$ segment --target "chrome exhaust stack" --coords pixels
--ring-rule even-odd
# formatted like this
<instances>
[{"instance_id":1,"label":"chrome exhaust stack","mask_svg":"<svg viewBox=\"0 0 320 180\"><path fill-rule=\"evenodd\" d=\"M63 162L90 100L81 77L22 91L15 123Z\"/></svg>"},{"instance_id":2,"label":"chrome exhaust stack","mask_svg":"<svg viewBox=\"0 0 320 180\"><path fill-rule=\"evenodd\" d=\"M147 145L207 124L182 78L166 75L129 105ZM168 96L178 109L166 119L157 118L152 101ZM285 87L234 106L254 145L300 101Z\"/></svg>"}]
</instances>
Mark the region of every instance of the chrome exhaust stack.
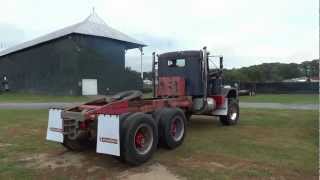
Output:
<instances>
[{"instance_id":1,"label":"chrome exhaust stack","mask_svg":"<svg viewBox=\"0 0 320 180\"><path fill-rule=\"evenodd\" d=\"M194 103L193 110L195 114L206 114L210 112L214 109L216 105L214 99L210 98L208 98L208 57L207 47L206 46L201 50L202 54L202 74L203 92L203 97L194 99Z\"/></svg>"}]
</instances>

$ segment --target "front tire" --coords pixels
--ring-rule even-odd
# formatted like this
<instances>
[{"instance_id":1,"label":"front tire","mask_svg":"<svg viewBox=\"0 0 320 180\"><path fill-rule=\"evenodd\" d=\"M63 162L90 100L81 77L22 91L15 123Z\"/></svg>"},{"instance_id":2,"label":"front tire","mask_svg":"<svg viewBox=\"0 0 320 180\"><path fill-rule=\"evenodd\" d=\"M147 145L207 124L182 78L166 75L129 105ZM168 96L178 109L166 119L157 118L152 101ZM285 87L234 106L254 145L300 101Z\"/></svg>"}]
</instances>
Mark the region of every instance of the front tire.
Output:
<instances>
[{"instance_id":1,"label":"front tire","mask_svg":"<svg viewBox=\"0 0 320 180\"><path fill-rule=\"evenodd\" d=\"M220 116L220 121L222 124L223 125L229 126L232 125L236 125L239 121L239 104L237 100L233 98L232 99L228 99L228 111L226 116Z\"/></svg>"}]
</instances>

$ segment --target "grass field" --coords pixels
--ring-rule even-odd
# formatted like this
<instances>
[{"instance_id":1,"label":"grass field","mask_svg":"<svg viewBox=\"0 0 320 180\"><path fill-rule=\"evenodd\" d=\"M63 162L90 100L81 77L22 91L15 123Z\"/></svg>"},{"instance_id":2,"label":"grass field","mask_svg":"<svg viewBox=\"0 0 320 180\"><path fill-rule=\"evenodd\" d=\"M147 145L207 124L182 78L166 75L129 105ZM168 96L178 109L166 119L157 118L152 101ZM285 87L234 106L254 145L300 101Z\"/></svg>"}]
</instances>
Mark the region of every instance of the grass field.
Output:
<instances>
[{"instance_id":1,"label":"grass field","mask_svg":"<svg viewBox=\"0 0 320 180\"><path fill-rule=\"evenodd\" d=\"M269 102L278 103L297 104L319 104L319 95L317 94L258 94L255 96L240 96L240 101L243 102Z\"/></svg>"},{"instance_id":2,"label":"grass field","mask_svg":"<svg viewBox=\"0 0 320 180\"><path fill-rule=\"evenodd\" d=\"M6 103L25 102L83 102L89 100L89 98L84 96L62 96L42 95L38 95L27 93L3 93L1 94L0 95L0 103Z\"/></svg>"},{"instance_id":3,"label":"grass field","mask_svg":"<svg viewBox=\"0 0 320 180\"><path fill-rule=\"evenodd\" d=\"M300 179L318 179L318 131L318 111L265 110L241 109L241 122L238 126L228 127L221 126L218 120L201 116L193 116L188 128L188 133L183 145L174 150L159 149L151 160L142 166L133 168L119 162L114 158L109 156L96 154L94 150L80 153L69 152L57 144L45 141L47 122L47 112L43 110L0 110L0 179L106 179L118 179L119 175L129 171L137 172L146 171L147 167L155 163L159 163L167 168L176 175L190 179Z\"/></svg>"}]
</instances>

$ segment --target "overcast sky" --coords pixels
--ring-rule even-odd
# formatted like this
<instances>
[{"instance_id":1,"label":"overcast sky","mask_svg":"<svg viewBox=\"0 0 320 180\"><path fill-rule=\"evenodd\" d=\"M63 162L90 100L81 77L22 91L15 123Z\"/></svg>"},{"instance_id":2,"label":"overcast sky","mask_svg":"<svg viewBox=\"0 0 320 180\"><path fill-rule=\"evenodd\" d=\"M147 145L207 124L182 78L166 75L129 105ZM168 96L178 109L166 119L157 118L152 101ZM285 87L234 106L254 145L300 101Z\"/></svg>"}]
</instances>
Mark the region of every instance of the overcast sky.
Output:
<instances>
[{"instance_id":1,"label":"overcast sky","mask_svg":"<svg viewBox=\"0 0 320 180\"><path fill-rule=\"evenodd\" d=\"M36 37L84 20L91 12L94 5L95 12L112 27L148 44L145 49L144 64L144 69L149 71L151 61L150 54L154 51L159 52L192 49L199 49L206 45L212 54L221 54L225 56L226 67L231 68L245 66L267 62L300 62L314 59L319 57L319 0L209 0L205 1L195 0L75 0L0 0L0 46L11 46ZM138 70L139 64L138 50L133 50L127 54L126 65Z\"/></svg>"}]
</instances>

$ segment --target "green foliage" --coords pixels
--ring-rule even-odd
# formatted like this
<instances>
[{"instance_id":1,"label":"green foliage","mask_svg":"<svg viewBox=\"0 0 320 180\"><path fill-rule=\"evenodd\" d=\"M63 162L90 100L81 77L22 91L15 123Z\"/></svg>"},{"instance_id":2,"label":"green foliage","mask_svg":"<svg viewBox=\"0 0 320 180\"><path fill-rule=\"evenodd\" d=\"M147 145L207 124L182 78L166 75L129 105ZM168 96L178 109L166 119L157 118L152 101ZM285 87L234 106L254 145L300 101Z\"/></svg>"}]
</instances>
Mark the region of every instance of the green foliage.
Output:
<instances>
[{"instance_id":1,"label":"green foliage","mask_svg":"<svg viewBox=\"0 0 320 180\"><path fill-rule=\"evenodd\" d=\"M310 61L306 61L302 62L301 66L300 67L301 71L303 72L305 76L310 77L320 76L319 75L319 60L315 60L317 59Z\"/></svg>"},{"instance_id":2,"label":"green foliage","mask_svg":"<svg viewBox=\"0 0 320 180\"><path fill-rule=\"evenodd\" d=\"M132 70L131 69L130 67L126 67L125 70L123 77L122 76L120 80L121 84L120 89L123 90L128 90L128 87L131 87L131 89L136 90L142 89L143 85L143 83L140 76L140 73L136 71Z\"/></svg>"},{"instance_id":3,"label":"green foliage","mask_svg":"<svg viewBox=\"0 0 320 180\"><path fill-rule=\"evenodd\" d=\"M312 61L306 61L300 64L292 63L288 64L282 63L264 63L259 65L255 65L247 67L243 67L238 69L229 69L231 70L226 69L224 72L224 79L228 81L233 81L238 80L246 82L278 82L287 79L295 78L303 76L310 77L314 77L319 75L319 60L314 60Z\"/></svg>"}]
</instances>

